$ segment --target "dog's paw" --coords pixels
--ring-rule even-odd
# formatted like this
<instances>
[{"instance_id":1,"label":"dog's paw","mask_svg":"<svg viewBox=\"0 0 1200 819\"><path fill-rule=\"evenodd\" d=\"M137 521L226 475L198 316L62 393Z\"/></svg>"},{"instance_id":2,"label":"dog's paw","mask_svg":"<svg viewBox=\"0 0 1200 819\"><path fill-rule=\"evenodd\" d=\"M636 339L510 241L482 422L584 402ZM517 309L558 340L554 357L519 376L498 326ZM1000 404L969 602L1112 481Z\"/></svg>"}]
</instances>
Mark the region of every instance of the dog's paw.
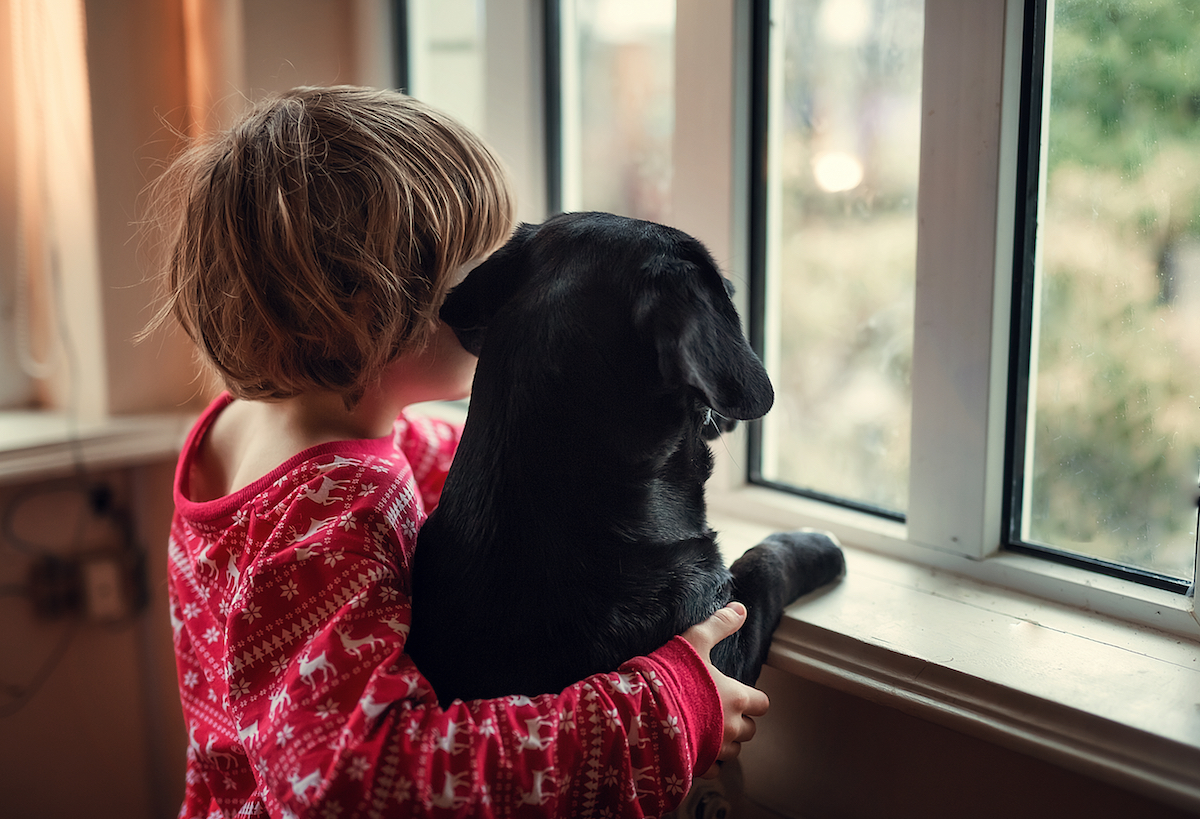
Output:
<instances>
[{"instance_id":1,"label":"dog's paw","mask_svg":"<svg viewBox=\"0 0 1200 819\"><path fill-rule=\"evenodd\" d=\"M804 593L828 584L844 576L846 568L844 553L838 540L831 532L807 529L788 532L777 532L765 538L761 545L770 548L776 548L786 552L795 576L803 579Z\"/></svg>"}]
</instances>

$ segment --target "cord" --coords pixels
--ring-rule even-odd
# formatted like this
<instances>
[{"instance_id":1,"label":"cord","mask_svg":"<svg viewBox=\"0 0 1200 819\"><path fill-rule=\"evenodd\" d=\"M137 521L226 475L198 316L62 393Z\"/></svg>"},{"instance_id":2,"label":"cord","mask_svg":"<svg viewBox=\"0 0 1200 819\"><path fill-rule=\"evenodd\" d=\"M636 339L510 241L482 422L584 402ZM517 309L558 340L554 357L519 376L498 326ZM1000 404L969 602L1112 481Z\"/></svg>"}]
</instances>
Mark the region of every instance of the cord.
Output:
<instances>
[{"instance_id":1,"label":"cord","mask_svg":"<svg viewBox=\"0 0 1200 819\"><path fill-rule=\"evenodd\" d=\"M78 611L79 593L76 586L62 584L65 569L78 572L76 561L88 555L82 549L89 520L102 517L112 521L120 533L121 545L112 556L118 557L130 577L132 599L126 617L109 624L116 626L128 624L141 613L147 601L144 573L145 552L137 542L132 519L127 508L114 502L112 487L108 482L88 479L86 475L77 475L70 478L47 482L21 490L8 499L0 516L0 538L18 552L29 557L34 575L38 573L38 561L44 561L59 570L49 579L51 594L35 594L33 576L27 584L0 583L0 597L26 597L36 610L49 599L54 604L41 612L48 617L70 612L70 618L53 649L26 685L0 679L0 696L10 700L0 705L0 719L15 715L36 695L60 664L84 618ZM37 542L21 535L16 524L17 514L24 505L37 498L57 493L80 495L84 500L75 521L68 525L72 531L65 543ZM65 552L70 556L66 559L59 557Z\"/></svg>"},{"instance_id":2,"label":"cord","mask_svg":"<svg viewBox=\"0 0 1200 819\"><path fill-rule=\"evenodd\" d=\"M34 697L57 668L64 656L79 626L79 619L73 619L64 629L53 650L27 685L22 686L6 682L0 680L0 692L11 698L10 702L0 705L0 720L15 715Z\"/></svg>"}]
</instances>

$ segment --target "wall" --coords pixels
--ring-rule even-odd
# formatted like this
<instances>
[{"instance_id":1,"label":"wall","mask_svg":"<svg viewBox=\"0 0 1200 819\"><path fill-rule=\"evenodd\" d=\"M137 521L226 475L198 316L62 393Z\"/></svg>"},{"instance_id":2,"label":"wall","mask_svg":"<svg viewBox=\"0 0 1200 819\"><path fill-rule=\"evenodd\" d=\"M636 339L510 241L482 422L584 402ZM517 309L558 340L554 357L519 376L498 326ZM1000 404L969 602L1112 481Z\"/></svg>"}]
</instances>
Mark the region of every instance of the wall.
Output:
<instances>
[{"instance_id":1,"label":"wall","mask_svg":"<svg viewBox=\"0 0 1200 819\"><path fill-rule=\"evenodd\" d=\"M28 599L7 595L0 599L0 656L4 657L0 679L5 688L0 715L0 813L13 819L82 816L130 818L174 815L182 792L182 763L186 740L175 694L174 665L165 596L165 538L170 515L171 464L157 464L88 476L87 483L112 486L117 507L135 511L137 541L148 555L149 603L144 613L115 624L68 617L49 619L35 616ZM104 520L92 515L77 488L82 484L74 476L0 487L0 508L4 516L4 533L0 542L0 586L25 583L37 551L65 556L113 546L118 535ZM29 697L15 696L29 689Z\"/></svg>"},{"instance_id":2,"label":"wall","mask_svg":"<svg viewBox=\"0 0 1200 819\"><path fill-rule=\"evenodd\" d=\"M771 707L753 742L745 745L740 762L742 785L754 808L766 808L769 815L799 819L952 819L960 816L975 819L1062 819L1067 816L1094 819L1127 819L1134 816L1167 819L1191 815L1105 783L843 692L766 668L758 684L771 698Z\"/></svg>"}]
</instances>

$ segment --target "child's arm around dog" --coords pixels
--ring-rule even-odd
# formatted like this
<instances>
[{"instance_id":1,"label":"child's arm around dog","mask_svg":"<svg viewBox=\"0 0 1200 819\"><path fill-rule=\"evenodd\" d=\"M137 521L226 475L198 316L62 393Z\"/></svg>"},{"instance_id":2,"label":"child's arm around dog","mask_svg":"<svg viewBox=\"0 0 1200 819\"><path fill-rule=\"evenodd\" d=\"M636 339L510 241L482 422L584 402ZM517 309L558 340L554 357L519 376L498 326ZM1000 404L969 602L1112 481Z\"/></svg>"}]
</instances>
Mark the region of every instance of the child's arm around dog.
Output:
<instances>
[{"instance_id":1,"label":"child's arm around dog","mask_svg":"<svg viewBox=\"0 0 1200 819\"><path fill-rule=\"evenodd\" d=\"M190 149L169 168L158 189L167 235L169 293L160 321L174 315L227 388L196 423L179 462L170 546L169 587L181 697L189 739L184 816L231 815L585 815L605 811L632 816L660 813L679 803L693 775L735 755L766 708L765 695L723 677L706 662L709 649L740 625L743 612L730 607L653 653L552 695L453 704L443 711L403 649L409 626L409 571L417 528L436 501L458 439L455 427L403 414L409 404L467 393L474 361L436 319L438 305L467 265L498 245L512 228L512 205L504 174L485 146L445 116L395 92L302 88L258 105L234 128Z\"/></svg>"}]
</instances>

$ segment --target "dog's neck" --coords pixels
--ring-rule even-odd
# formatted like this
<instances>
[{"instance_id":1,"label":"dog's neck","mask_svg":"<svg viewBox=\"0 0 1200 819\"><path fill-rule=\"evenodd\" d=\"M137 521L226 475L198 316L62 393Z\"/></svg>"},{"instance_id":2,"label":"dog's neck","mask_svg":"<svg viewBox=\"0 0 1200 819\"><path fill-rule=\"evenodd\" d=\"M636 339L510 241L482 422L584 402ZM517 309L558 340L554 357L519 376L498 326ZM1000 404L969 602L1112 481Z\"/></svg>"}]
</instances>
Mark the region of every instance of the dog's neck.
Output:
<instances>
[{"instance_id":1,"label":"dog's neck","mask_svg":"<svg viewBox=\"0 0 1200 819\"><path fill-rule=\"evenodd\" d=\"M699 432L703 419L703 411L677 407L643 408L655 420L647 433L643 416L639 436L630 425L614 424L611 418L588 419L600 409L549 398L522 400L520 387L489 388L496 385L483 370L476 377L476 395L456 457L456 466L444 502L487 508L483 520L503 520L526 532L544 532L547 539L579 538L648 543L669 543L708 535L703 486L711 471L711 455ZM467 518L452 507L443 510L443 518ZM471 481L470 475L492 474L487 484ZM464 539L488 538L488 532L463 533Z\"/></svg>"}]
</instances>

